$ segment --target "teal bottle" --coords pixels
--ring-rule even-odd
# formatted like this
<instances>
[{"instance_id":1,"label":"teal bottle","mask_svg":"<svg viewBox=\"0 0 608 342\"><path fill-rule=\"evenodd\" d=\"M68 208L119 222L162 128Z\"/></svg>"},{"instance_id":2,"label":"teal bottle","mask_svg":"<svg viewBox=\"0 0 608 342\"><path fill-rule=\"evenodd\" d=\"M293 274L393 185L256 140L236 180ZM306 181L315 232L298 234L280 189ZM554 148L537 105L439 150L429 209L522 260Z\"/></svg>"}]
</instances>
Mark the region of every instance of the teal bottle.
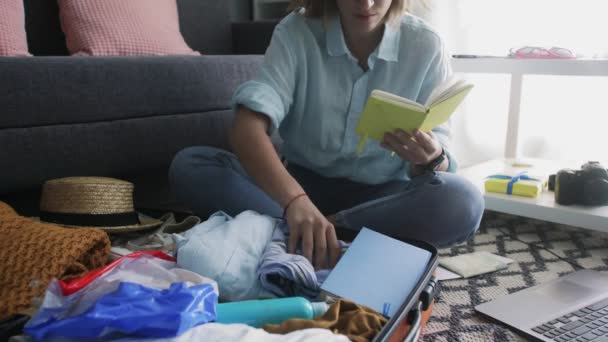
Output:
<instances>
[{"instance_id":1,"label":"teal bottle","mask_svg":"<svg viewBox=\"0 0 608 342\"><path fill-rule=\"evenodd\" d=\"M222 323L226 324L235 323L241 323L258 328L266 324L279 324L291 318L311 319L320 316L326 312L328 308L328 304L324 302L316 302L312 303L303 297L289 297L284 298L222 303L217 305L217 323Z\"/></svg>"}]
</instances>

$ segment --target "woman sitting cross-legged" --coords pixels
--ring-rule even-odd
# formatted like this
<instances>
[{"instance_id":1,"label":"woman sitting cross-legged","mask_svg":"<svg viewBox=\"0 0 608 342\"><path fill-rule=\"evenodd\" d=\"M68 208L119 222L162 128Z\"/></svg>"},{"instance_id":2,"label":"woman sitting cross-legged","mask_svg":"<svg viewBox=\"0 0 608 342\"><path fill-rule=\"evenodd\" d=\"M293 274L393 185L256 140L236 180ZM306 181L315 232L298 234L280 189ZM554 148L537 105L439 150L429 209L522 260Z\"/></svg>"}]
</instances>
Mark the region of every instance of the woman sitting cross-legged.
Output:
<instances>
[{"instance_id":1,"label":"woman sitting cross-legged","mask_svg":"<svg viewBox=\"0 0 608 342\"><path fill-rule=\"evenodd\" d=\"M210 147L193 147L183 150L175 157L170 170L170 181L178 198L189 205L195 213L215 209L233 215L248 210L286 219L290 230L288 248L291 253L300 245L303 253L317 267L334 266L339 255L337 229L356 232L364 226L394 237L423 240L442 248L465 241L478 229L484 207L482 195L470 182L455 174L456 161L449 148L450 129L447 123L428 133L415 131L410 135L403 131L386 132L383 142L369 142L361 154L357 155L358 138L354 129L372 89L381 89L424 104L433 89L450 75L449 61L440 38L426 22L406 12L406 0L297 0L292 3L293 11L277 25L258 77L239 86L233 97L236 115L230 134L233 153ZM283 161L276 153L268 135L277 128L284 142L282 148Z\"/></svg>"}]
</instances>

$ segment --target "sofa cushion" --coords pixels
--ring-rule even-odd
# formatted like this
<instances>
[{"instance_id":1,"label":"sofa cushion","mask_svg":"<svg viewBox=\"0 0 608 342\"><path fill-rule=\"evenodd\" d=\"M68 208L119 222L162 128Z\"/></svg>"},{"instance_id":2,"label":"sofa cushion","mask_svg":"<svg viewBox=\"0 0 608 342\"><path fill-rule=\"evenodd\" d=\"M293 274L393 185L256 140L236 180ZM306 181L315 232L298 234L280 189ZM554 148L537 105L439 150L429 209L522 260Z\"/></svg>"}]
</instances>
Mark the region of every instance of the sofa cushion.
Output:
<instances>
[{"instance_id":1,"label":"sofa cushion","mask_svg":"<svg viewBox=\"0 0 608 342\"><path fill-rule=\"evenodd\" d=\"M12 192L41 184L50 179L73 176L105 176L123 179L120 175L141 173L149 169L164 168L166 171L174 155L182 149L194 145L201 145L228 148L228 128L234 115L230 109L199 113L176 113L172 115L90 123L45 126L9 129L0 129L0 162L11 167L0 167L0 194Z\"/></svg>"},{"instance_id":2,"label":"sofa cushion","mask_svg":"<svg viewBox=\"0 0 608 342\"><path fill-rule=\"evenodd\" d=\"M166 170L175 153L188 146L203 145L227 148L227 128L233 118L229 100L239 84L254 77L262 61L262 56L173 56L169 57L64 57L0 58L0 95L0 133L0 165L11 167L0 167L0 194L19 191L37 185L48 179L79 175L92 175L116 177L127 174L139 174L145 170L163 168L166 180Z\"/></svg>"},{"instance_id":3,"label":"sofa cushion","mask_svg":"<svg viewBox=\"0 0 608 342\"><path fill-rule=\"evenodd\" d=\"M3 78L0 87L0 129L11 128L97 122L168 115L178 113L195 113L230 108L231 95L241 83L254 77L262 60L262 56L177 56L163 57L150 56L146 57L49 57L0 59L0 74Z\"/></svg>"},{"instance_id":4,"label":"sofa cushion","mask_svg":"<svg viewBox=\"0 0 608 342\"><path fill-rule=\"evenodd\" d=\"M87 1L75 0L59 0L60 19L63 30L66 36L67 47L71 54L84 55L110 56L115 55L131 56L154 55L198 55L185 42L180 32L177 5L176 0L91 0Z\"/></svg>"},{"instance_id":5,"label":"sofa cushion","mask_svg":"<svg viewBox=\"0 0 608 342\"><path fill-rule=\"evenodd\" d=\"M231 54L231 32L230 13L231 1L177 0L180 23L180 30L187 44L196 51L202 51L206 54ZM66 46L65 37L61 29L57 1L24 0L27 37L28 45L30 53L36 56L64 56L69 54ZM214 30L208 30L211 26Z\"/></svg>"},{"instance_id":6,"label":"sofa cushion","mask_svg":"<svg viewBox=\"0 0 608 342\"><path fill-rule=\"evenodd\" d=\"M29 56L26 37L24 12L24 8L22 0L4 0L0 2L0 56Z\"/></svg>"}]
</instances>

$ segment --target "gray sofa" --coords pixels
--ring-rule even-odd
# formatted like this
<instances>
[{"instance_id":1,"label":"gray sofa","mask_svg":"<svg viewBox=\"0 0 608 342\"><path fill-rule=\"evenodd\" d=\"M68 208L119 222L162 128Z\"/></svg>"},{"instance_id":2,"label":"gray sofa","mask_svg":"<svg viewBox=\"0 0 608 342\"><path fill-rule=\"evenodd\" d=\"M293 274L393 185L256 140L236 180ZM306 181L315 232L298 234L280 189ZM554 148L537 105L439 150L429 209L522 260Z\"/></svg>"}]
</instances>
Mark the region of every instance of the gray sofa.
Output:
<instances>
[{"instance_id":1,"label":"gray sofa","mask_svg":"<svg viewBox=\"0 0 608 342\"><path fill-rule=\"evenodd\" d=\"M137 208L162 210L182 208L171 197L167 183L167 170L173 156L182 148L193 145L209 145L227 148L227 130L233 115L229 107L232 93L239 84L254 76L261 62L262 56L231 55L233 39L228 1L178 0L181 30L187 43L194 49L205 53L202 57L180 56L154 57L67 57L64 38L60 28L55 1L26 0L26 26L30 51L36 57L20 58L0 57L0 200L6 201L24 215L33 215L37 212L40 186L45 180L68 176L112 176L132 181L136 184L135 197Z\"/></svg>"}]
</instances>

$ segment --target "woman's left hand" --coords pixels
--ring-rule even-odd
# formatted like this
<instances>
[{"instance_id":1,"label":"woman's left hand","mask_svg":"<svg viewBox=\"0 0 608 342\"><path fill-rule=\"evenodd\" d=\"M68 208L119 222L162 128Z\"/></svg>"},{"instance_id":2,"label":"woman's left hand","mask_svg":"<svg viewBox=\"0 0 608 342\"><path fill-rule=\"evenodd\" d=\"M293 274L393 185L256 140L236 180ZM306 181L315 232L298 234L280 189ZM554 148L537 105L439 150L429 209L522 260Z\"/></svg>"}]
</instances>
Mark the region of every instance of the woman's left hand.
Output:
<instances>
[{"instance_id":1,"label":"woman's left hand","mask_svg":"<svg viewBox=\"0 0 608 342\"><path fill-rule=\"evenodd\" d=\"M387 132L384 136L381 146L393 152L403 159L409 161L412 166L425 166L442 154L442 146L437 140L432 132L426 133L416 129L411 135L402 130L398 129L393 133Z\"/></svg>"}]
</instances>

